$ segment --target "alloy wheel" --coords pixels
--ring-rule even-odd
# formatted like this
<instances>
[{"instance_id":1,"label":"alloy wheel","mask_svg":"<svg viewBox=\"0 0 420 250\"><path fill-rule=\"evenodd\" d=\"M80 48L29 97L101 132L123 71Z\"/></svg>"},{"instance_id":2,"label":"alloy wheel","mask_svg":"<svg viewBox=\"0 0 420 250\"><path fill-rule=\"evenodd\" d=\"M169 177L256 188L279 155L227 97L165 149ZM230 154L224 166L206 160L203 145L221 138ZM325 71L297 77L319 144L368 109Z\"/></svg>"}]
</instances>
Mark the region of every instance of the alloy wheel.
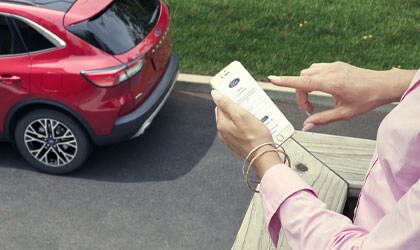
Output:
<instances>
[{"instance_id":1,"label":"alloy wheel","mask_svg":"<svg viewBox=\"0 0 420 250\"><path fill-rule=\"evenodd\" d=\"M61 167L70 163L74 159L77 154L78 148L78 144L74 133L64 124L54 119L37 119L30 123L26 128L24 132L24 142L30 154L41 163L51 167Z\"/></svg>"}]
</instances>

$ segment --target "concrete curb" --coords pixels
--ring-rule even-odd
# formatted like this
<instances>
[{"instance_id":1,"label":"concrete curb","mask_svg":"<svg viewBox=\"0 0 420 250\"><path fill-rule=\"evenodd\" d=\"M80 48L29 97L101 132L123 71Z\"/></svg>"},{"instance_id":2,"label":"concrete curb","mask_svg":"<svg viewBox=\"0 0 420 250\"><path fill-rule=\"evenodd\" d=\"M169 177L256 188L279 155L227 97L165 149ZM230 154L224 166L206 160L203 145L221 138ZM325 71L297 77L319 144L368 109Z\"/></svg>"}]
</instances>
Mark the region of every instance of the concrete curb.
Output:
<instances>
[{"instance_id":1,"label":"concrete curb","mask_svg":"<svg viewBox=\"0 0 420 250\"><path fill-rule=\"evenodd\" d=\"M177 80L174 90L183 91L197 92L202 93L210 93L211 89L212 89L209 83L212 76L199 75L189 74L180 73ZM295 102L295 90L290 88L280 87L267 82L262 82L258 81L258 83L273 100ZM314 105L334 106L335 102L331 95L316 91L309 94L309 98ZM395 107L397 103L392 103L380 107L374 110L376 111L388 113Z\"/></svg>"}]
</instances>

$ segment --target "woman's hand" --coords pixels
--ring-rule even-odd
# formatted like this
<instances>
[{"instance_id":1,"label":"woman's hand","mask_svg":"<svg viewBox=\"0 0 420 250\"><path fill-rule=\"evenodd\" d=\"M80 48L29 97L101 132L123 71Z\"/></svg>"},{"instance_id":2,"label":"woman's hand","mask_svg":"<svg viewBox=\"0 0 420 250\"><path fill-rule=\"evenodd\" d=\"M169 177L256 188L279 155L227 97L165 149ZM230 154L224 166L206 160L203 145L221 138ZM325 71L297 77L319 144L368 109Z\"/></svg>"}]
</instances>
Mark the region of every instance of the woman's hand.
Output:
<instances>
[{"instance_id":1,"label":"woman's hand","mask_svg":"<svg viewBox=\"0 0 420 250\"><path fill-rule=\"evenodd\" d=\"M304 121L304 130L307 130L317 125L325 124L340 120L347 120L359 115L366 113L381 105L399 100L408 86L416 71L394 69L386 71L377 71L360 68L341 62L335 62L333 63L321 63L313 64L307 69L302 70L299 77L284 76L280 77L273 76L269 76L270 81L276 85L294 88L296 89L296 97L299 107L304 110L309 114L313 114L314 106L308 99L308 93L315 91L320 91L331 94L335 100L336 106L332 109L311 115Z\"/></svg>"},{"instance_id":2,"label":"woman's hand","mask_svg":"<svg viewBox=\"0 0 420 250\"><path fill-rule=\"evenodd\" d=\"M253 115L229 99L229 98L222 95L214 89L211 93L214 101L217 106L215 110L216 120L219 138L226 145L241 158L245 158L251 150L260 145L267 142L273 142L272 135L266 126ZM257 177L261 178L269 168L277 164L282 163L280 158L276 152L270 152L263 155L256 160L253 165ZM259 153L273 147L268 145L261 148L250 157L250 159Z\"/></svg>"}]
</instances>

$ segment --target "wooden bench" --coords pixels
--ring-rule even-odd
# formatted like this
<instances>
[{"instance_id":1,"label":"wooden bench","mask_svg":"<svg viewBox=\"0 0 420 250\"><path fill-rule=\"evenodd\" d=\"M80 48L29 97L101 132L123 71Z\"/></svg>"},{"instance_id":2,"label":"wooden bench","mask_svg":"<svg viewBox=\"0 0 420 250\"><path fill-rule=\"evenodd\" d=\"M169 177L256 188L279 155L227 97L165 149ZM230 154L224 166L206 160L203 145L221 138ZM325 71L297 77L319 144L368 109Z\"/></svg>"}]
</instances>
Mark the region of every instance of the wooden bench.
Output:
<instances>
[{"instance_id":1,"label":"wooden bench","mask_svg":"<svg viewBox=\"0 0 420 250\"><path fill-rule=\"evenodd\" d=\"M370 140L304 132L296 132L294 136L283 145L291 158L293 167L301 177L317 191L319 198L325 202L328 209L342 213L347 197L357 197L364 180L365 174L369 166L371 158L375 148L375 141ZM272 243L267 232L265 223L259 194L255 194L251 201L240 228L234 243L232 249L237 250L258 250L262 249L272 250L276 249ZM286 241L282 232L280 232L280 241L277 249L290 249Z\"/></svg>"},{"instance_id":2,"label":"wooden bench","mask_svg":"<svg viewBox=\"0 0 420 250\"><path fill-rule=\"evenodd\" d=\"M372 140L348 137L315 133L303 132L298 131L294 134L293 138L308 151L346 181L349 185L348 196L357 198L364 181L365 175L370 165L370 162L376 147L376 141Z\"/></svg>"}]
</instances>

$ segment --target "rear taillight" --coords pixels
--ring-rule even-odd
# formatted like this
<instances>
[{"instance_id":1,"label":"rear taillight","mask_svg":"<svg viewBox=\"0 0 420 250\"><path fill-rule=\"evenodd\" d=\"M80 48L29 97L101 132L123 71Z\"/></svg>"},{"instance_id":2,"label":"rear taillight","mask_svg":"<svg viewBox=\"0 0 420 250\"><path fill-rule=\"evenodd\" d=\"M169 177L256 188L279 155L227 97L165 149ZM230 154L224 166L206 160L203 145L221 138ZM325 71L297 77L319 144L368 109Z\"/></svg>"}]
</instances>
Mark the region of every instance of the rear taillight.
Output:
<instances>
[{"instance_id":1,"label":"rear taillight","mask_svg":"<svg viewBox=\"0 0 420 250\"><path fill-rule=\"evenodd\" d=\"M112 87L117 85L129 79L141 71L144 63L144 58L142 57L131 61L131 62L114 67L94 70L90 70L82 71L81 74L84 78L95 85L99 87Z\"/></svg>"}]
</instances>

